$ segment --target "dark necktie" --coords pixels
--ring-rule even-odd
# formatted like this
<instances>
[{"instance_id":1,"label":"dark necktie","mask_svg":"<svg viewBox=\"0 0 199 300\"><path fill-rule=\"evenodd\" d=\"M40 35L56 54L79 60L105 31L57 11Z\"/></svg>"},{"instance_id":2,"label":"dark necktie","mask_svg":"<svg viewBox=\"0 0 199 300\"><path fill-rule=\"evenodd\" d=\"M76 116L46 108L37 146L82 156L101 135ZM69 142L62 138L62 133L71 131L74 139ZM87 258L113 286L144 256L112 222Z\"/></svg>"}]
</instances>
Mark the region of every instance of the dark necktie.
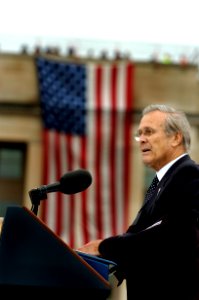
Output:
<instances>
[{"instance_id":1,"label":"dark necktie","mask_svg":"<svg viewBox=\"0 0 199 300\"><path fill-rule=\"evenodd\" d=\"M144 203L144 204L151 198L151 200L152 200L154 199L150 197L153 195L151 194L153 194L159 182L158 178L156 177L158 176L155 176L152 181L151 184L148 189L145 196ZM137 224L139 221L141 215L142 209L141 207L141 210L138 212L137 216L134 221L132 225L128 228L127 232L131 232L132 229L133 231L133 226ZM151 206L153 202L154 201L150 201L149 200L149 205L147 205L146 211L149 212L151 208Z\"/></svg>"},{"instance_id":2,"label":"dark necktie","mask_svg":"<svg viewBox=\"0 0 199 300\"><path fill-rule=\"evenodd\" d=\"M149 210L150 211L152 203L153 203L153 198L152 196L159 182L158 178L159 177L155 176L152 181L151 184L148 189L145 196L144 200L144 204L149 201L149 203L150 204L145 206L147 207L145 208L148 214ZM138 223L141 215L142 209L141 207L141 209L138 213L137 216L133 222L133 224L128 228L127 232L131 232L132 229L131 228ZM150 200L151 197L151 201L148 200Z\"/></svg>"},{"instance_id":3,"label":"dark necktie","mask_svg":"<svg viewBox=\"0 0 199 300\"><path fill-rule=\"evenodd\" d=\"M158 178L157 177L156 175L153 179L151 184L148 189L146 193L144 202L146 203L151 197L155 190L159 182Z\"/></svg>"}]
</instances>

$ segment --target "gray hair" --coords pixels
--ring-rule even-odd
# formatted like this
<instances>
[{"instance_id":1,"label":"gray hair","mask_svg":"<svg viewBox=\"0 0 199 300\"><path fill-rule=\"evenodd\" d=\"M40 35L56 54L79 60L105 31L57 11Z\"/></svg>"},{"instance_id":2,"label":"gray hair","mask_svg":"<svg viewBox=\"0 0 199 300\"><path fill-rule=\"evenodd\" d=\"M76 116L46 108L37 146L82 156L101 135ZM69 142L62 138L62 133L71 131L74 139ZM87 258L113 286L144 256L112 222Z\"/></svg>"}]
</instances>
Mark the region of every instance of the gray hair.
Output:
<instances>
[{"instance_id":1,"label":"gray hair","mask_svg":"<svg viewBox=\"0 0 199 300\"><path fill-rule=\"evenodd\" d=\"M177 132L181 132L183 137L183 144L185 148L186 151L189 151L191 143L190 130L190 125L188 120L184 112L173 108L173 107L167 105L159 104L152 104L143 109L142 116L143 116L148 113L154 111L158 111L166 113L167 115L165 123L165 133L169 135Z\"/></svg>"}]
</instances>

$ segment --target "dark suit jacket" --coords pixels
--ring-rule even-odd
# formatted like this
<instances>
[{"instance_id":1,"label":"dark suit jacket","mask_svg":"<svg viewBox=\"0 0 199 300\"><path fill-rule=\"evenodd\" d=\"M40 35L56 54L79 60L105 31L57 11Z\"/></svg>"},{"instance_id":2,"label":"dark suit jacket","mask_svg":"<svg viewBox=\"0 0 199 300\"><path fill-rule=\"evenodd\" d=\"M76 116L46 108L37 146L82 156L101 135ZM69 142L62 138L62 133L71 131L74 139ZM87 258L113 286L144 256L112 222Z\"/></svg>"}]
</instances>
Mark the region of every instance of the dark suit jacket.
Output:
<instances>
[{"instance_id":1,"label":"dark suit jacket","mask_svg":"<svg viewBox=\"0 0 199 300\"><path fill-rule=\"evenodd\" d=\"M169 169L160 182L154 194L152 201L149 201L143 205L133 223L124 234L108 238L102 241L99 247L99 250L102 256L118 263L118 271L116 276L125 278L127 283L127 291L128 299L136 300L139 299L150 299L185 300L199 299L197 287L199 287L198 274L198 249L197 242L199 211L199 166L187 155L180 159Z\"/></svg>"}]
</instances>

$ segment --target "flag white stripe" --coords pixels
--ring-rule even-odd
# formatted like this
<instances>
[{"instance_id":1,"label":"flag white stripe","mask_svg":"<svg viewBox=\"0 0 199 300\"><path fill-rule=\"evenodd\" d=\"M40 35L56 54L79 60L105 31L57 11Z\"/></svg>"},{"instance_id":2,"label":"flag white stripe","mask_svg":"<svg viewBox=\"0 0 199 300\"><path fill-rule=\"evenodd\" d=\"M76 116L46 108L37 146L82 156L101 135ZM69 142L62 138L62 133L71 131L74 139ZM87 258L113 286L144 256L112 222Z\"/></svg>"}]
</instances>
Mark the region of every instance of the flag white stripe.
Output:
<instances>
[{"instance_id":1,"label":"flag white stripe","mask_svg":"<svg viewBox=\"0 0 199 300\"><path fill-rule=\"evenodd\" d=\"M87 141L87 146L88 160L87 158L88 166L88 170L92 173L90 174L94 174L95 170L94 169L94 157L96 145L95 144L95 132L93 128L93 127L95 123L95 114L96 104L94 100L95 99L96 77L95 68L95 64L89 63L87 69L87 76L88 80L87 91L87 110L88 114L87 119L87 133L86 133L89 137ZM89 188L88 193L87 203L88 217L89 231L89 235L91 240L97 238L97 229L95 211L95 205L96 205L95 201L96 197L95 198L96 192L96 184L95 180L93 180L91 188Z\"/></svg>"},{"instance_id":2,"label":"flag white stripe","mask_svg":"<svg viewBox=\"0 0 199 300\"><path fill-rule=\"evenodd\" d=\"M101 165L102 183L102 188L103 193L102 200L101 206L102 204L102 230L105 236L109 236L111 233L111 223L110 200L110 169L106 167L110 164L110 99L111 95L110 90L110 77L111 75L110 64L106 64L103 69L103 77L101 89L102 93L102 104L101 102L102 110L102 121L101 125L102 131L102 141L101 139L102 146L102 150L101 157L102 161Z\"/></svg>"},{"instance_id":3,"label":"flag white stripe","mask_svg":"<svg viewBox=\"0 0 199 300\"><path fill-rule=\"evenodd\" d=\"M68 243L69 231L70 225L69 218L70 208L69 210L70 204L70 196L63 194L62 195L63 206L62 215L62 229L61 236L63 240L67 243ZM60 133L61 159L61 169L62 175L68 172L69 171L68 166L68 159L66 154L67 152L67 148L65 135L63 132L61 135Z\"/></svg>"},{"instance_id":4,"label":"flag white stripe","mask_svg":"<svg viewBox=\"0 0 199 300\"><path fill-rule=\"evenodd\" d=\"M75 243L75 247L81 246L83 244L82 221L82 204L81 193L76 193L74 196L74 202L75 206L74 211L74 225ZM81 141L78 136L74 136L73 139L73 146L74 160L73 169L79 169L81 164L80 159L79 161L80 157L79 153L81 152Z\"/></svg>"},{"instance_id":5,"label":"flag white stripe","mask_svg":"<svg viewBox=\"0 0 199 300\"><path fill-rule=\"evenodd\" d=\"M49 133L49 148L48 157L49 163L48 161L49 170L47 182L48 185L57 181L56 174L56 169L55 148L56 144L55 139L55 133L56 132L52 131L50 132ZM44 201L48 201L48 209L47 222L50 228L55 231L56 229L56 220L54 216L54 214L56 210L56 204L55 199L53 193L50 193L46 196L48 196L48 199Z\"/></svg>"},{"instance_id":6,"label":"flag white stripe","mask_svg":"<svg viewBox=\"0 0 199 300\"><path fill-rule=\"evenodd\" d=\"M126 82L125 73L125 65L120 65L117 67L119 68L118 77L117 87L118 89L117 93L118 97L118 101L117 105L119 108L117 114L117 122L118 126L117 131L117 138L116 157L117 167L116 174L116 178L115 179L117 183L115 186L116 190L116 194L117 220L117 232L122 232L123 230L123 223L124 213L120 213L125 211L124 210L124 204L126 200L125 198L124 200L125 193L124 188L124 184L121 179L121 174L125 173L124 172L124 157L123 153L124 141L125 137L124 136L124 118L125 106L124 108L125 102L125 80Z\"/></svg>"}]
</instances>

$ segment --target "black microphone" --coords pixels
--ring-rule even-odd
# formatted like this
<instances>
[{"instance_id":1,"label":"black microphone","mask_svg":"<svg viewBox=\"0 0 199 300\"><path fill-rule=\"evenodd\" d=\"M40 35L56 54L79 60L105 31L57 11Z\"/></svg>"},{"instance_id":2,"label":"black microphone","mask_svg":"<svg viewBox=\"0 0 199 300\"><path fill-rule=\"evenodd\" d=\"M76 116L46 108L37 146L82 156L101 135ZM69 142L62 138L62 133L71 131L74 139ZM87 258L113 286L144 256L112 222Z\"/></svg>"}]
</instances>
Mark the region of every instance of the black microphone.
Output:
<instances>
[{"instance_id":1,"label":"black microphone","mask_svg":"<svg viewBox=\"0 0 199 300\"><path fill-rule=\"evenodd\" d=\"M86 170L82 169L78 169L80 170L71 171L65 174L61 177L59 182L58 182L40 187L41 189L45 189L46 193L55 192L59 191L65 194L73 194L81 192L88 188L92 182L92 177L90 173Z\"/></svg>"},{"instance_id":2,"label":"black microphone","mask_svg":"<svg viewBox=\"0 0 199 300\"><path fill-rule=\"evenodd\" d=\"M83 169L79 169L74 171L70 171L63 175L60 179L60 181L48 185L44 185L40 187L29 191L29 195L32 201L32 203L37 203L47 198L47 193L56 192L60 192L66 194L73 194L81 192L88 188L91 185L92 181L92 177L90 173L87 170Z\"/></svg>"}]
</instances>

